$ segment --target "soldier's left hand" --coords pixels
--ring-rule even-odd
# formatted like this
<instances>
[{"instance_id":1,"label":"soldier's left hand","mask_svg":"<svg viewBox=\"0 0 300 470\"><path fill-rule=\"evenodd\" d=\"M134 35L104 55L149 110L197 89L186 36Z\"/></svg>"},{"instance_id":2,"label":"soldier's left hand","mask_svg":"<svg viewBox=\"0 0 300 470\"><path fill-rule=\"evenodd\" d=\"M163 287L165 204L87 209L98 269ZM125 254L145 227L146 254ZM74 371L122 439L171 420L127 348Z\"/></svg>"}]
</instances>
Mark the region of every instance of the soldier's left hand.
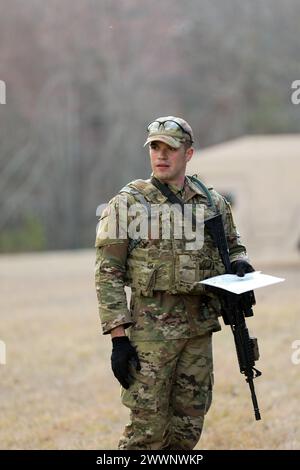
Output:
<instances>
[{"instance_id":1,"label":"soldier's left hand","mask_svg":"<svg viewBox=\"0 0 300 470\"><path fill-rule=\"evenodd\" d=\"M249 263L245 260L236 260L231 263L232 273L238 275L236 276L242 277L247 273L249 273L255 271L255 270L250 263Z\"/></svg>"},{"instance_id":2,"label":"soldier's left hand","mask_svg":"<svg viewBox=\"0 0 300 470\"><path fill-rule=\"evenodd\" d=\"M112 342L113 346L111 357L111 364L113 372L115 376L121 385L126 389L128 389L133 381L133 378L130 373L130 365L140 372L141 367L138 355L135 347L131 343L127 336L121 336L112 338Z\"/></svg>"}]
</instances>

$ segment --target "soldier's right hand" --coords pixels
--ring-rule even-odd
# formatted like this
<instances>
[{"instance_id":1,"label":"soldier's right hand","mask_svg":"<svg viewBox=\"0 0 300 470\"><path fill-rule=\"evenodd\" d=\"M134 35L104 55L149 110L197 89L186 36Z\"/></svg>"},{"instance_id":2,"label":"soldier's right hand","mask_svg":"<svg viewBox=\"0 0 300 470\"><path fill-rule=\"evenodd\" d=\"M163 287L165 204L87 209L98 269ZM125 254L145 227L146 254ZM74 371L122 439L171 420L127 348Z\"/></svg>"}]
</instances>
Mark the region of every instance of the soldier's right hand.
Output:
<instances>
[{"instance_id":1,"label":"soldier's right hand","mask_svg":"<svg viewBox=\"0 0 300 470\"><path fill-rule=\"evenodd\" d=\"M141 370L139 358L135 348L130 342L129 338L126 336L118 336L113 338L112 339L113 347L111 357L111 366L114 374L117 379L122 386L126 389L128 389L133 380L132 376L130 374L130 365L136 368L137 372Z\"/></svg>"},{"instance_id":2,"label":"soldier's right hand","mask_svg":"<svg viewBox=\"0 0 300 470\"><path fill-rule=\"evenodd\" d=\"M247 273L254 272L255 270L252 265L245 260L235 260L237 261L233 261L231 264L232 273L235 274L240 277L245 277L243 276Z\"/></svg>"}]
</instances>

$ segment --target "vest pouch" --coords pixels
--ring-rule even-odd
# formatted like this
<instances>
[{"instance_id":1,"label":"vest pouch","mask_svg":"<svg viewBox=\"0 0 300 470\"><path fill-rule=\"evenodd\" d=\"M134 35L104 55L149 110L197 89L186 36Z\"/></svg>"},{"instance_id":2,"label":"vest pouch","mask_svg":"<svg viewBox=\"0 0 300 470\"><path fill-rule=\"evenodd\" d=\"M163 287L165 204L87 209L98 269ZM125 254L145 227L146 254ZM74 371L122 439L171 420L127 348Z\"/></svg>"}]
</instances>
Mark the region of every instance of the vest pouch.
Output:
<instances>
[{"instance_id":1,"label":"vest pouch","mask_svg":"<svg viewBox=\"0 0 300 470\"><path fill-rule=\"evenodd\" d=\"M139 248L136 248L133 252L134 256L127 259L127 284L130 285L137 295L149 296L153 296L153 292L155 285L157 274L159 267L158 265L152 262L149 258L147 251Z\"/></svg>"},{"instance_id":2,"label":"vest pouch","mask_svg":"<svg viewBox=\"0 0 300 470\"><path fill-rule=\"evenodd\" d=\"M200 281L219 274L219 270L216 270L216 267L219 267L217 262L215 263L213 259L207 256L199 256L199 253L191 252L190 253L178 254L176 260L175 274L176 284L176 293L187 293L197 295L206 293L206 286L200 283ZM224 272L224 267L222 272Z\"/></svg>"},{"instance_id":3,"label":"vest pouch","mask_svg":"<svg viewBox=\"0 0 300 470\"><path fill-rule=\"evenodd\" d=\"M211 259L207 257L199 260L197 276L198 280L202 280L206 279L215 275L214 263L212 259Z\"/></svg>"},{"instance_id":4,"label":"vest pouch","mask_svg":"<svg viewBox=\"0 0 300 470\"><path fill-rule=\"evenodd\" d=\"M139 271L140 276L135 276L130 284L134 292L138 295L142 295L148 297L153 297L153 292L155 285L155 281L157 274L157 267L150 268L142 266Z\"/></svg>"},{"instance_id":5,"label":"vest pouch","mask_svg":"<svg viewBox=\"0 0 300 470\"><path fill-rule=\"evenodd\" d=\"M161 246L150 246L137 247L132 251L131 255L127 260L127 282L135 291L138 295L149 296L153 296L153 291L171 291L174 286L174 260L172 251Z\"/></svg>"},{"instance_id":6,"label":"vest pouch","mask_svg":"<svg viewBox=\"0 0 300 470\"><path fill-rule=\"evenodd\" d=\"M220 258L213 260L213 269L215 273L214 276L225 274L226 271L224 266Z\"/></svg>"},{"instance_id":7,"label":"vest pouch","mask_svg":"<svg viewBox=\"0 0 300 470\"><path fill-rule=\"evenodd\" d=\"M180 254L179 252L176 256L175 267L175 291L178 293L189 293L196 287L195 284L198 280L200 280L197 274L199 259L195 254L195 252Z\"/></svg>"}]
</instances>

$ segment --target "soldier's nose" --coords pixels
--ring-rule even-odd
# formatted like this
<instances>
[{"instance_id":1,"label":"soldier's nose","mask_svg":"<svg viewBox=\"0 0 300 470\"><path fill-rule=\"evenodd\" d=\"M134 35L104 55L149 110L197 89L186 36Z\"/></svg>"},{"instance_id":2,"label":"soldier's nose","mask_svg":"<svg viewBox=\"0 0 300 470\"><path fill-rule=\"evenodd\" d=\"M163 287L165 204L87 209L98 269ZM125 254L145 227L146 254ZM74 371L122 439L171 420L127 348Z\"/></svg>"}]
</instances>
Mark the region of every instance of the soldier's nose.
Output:
<instances>
[{"instance_id":1,"label":"soldier's nose","mask_svg":"<svg viewBox=\"0 0 300 470\"><path fill-rule=\"evenodd\" d=\"M166 159L168 155L166 150L162 150L159 155L159 158L164 159Z\"/></svg>"}]
</instances>

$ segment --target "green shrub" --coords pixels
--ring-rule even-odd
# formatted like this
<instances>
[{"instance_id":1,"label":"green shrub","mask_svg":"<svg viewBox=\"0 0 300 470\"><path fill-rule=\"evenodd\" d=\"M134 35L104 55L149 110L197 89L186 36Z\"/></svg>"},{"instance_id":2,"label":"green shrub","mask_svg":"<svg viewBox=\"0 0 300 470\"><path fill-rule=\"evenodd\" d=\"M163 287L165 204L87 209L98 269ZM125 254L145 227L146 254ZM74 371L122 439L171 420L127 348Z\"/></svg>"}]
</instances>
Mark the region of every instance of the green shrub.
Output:
<instances>
[{"instance_id":1,"label":"green shrub","mask_svg":"<svg viewBox=\"0 0 300 470\"><path fill-rule=\"evenodd\" d=\"M30 251L38 251L46 248L46 240L45 231L43 225L36 217L30 215L25 217L18 227L8 228L0 232L0 252L4 253L8 253Z\"/></svg>"}]
</instances>

